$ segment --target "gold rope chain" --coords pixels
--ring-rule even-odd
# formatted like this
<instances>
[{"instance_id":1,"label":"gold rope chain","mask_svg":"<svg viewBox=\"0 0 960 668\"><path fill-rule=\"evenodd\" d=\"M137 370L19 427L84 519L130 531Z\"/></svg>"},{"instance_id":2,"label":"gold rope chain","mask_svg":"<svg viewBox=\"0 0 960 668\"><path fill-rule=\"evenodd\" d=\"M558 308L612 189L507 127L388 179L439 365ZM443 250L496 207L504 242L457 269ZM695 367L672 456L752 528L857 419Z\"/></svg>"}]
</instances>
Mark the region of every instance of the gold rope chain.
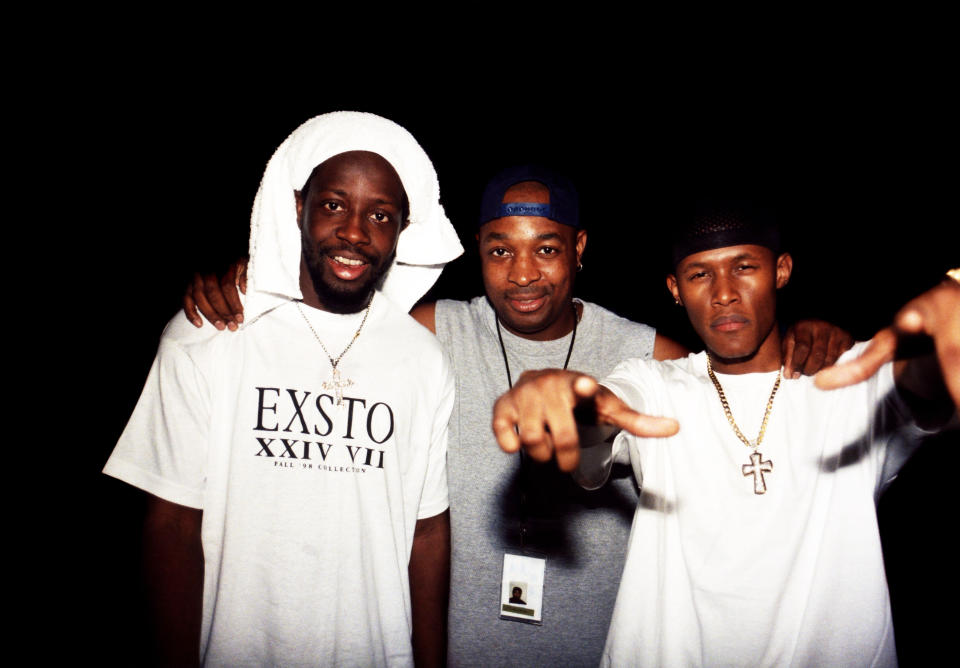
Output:
<instances>
[{"instance_id":1,"label":"gold rope chain","mask_svg":"<svg viewBox=\"0 0 960 668\"><path fill-rule=\"evenodd\" d=\"M778 371L778 375L769 398L758 436L755 442L749 441L744 435L734 420L733 416L721 385L718 380L713 370L709 353L707 355L707 368L708 374L718 393L726 418L737 436L747 447L754 448L758 448L763 439L774 400L776 394L780 385L782 374L782 370Z\"/></svg>"}]
</instances>

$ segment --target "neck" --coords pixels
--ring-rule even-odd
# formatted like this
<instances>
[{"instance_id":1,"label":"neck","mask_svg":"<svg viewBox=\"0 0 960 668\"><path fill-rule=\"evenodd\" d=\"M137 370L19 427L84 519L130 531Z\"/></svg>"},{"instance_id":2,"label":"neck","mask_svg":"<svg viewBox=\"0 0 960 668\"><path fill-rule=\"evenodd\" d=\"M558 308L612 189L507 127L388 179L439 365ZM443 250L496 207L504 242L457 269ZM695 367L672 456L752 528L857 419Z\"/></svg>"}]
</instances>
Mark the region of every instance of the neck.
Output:
<instances>
[{"instance_id":1,"label":"neck","mask_svg":"<svg viewBox=\"0 0 960 668\"><path fill-rule=\"evenodd\" d=\"M534 332L521 332L507 326L503 318L499 319L500 326L519 338L535 341L549 341L563 338L572 332L575 324L582 318L583 304L571 300L570 307L564 310L560 318L541 330Z\"/></svg>"},{"instance_id":2,"label":"neck","mask_svg":"<svg viewBox=\"0 0 960 668\"><path fill-rule=\"evenodd\" d=\"M713 368L717 373L732 374L740 374L770 372L779 370L782 365L782 356L780 338L778 326L775 322L770 333L753 353L746 356L734 358L727 358L708 348Z\"/></svg>"}]
</instances>

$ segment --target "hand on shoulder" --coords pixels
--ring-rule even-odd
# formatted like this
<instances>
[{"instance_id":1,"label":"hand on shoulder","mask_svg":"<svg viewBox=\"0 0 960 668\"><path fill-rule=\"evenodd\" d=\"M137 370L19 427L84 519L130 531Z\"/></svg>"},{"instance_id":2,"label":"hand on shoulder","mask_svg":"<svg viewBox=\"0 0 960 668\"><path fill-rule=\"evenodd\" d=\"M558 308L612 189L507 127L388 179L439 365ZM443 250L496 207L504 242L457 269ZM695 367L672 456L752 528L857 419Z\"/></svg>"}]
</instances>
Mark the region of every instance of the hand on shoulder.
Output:
<instances>
[{"instance_id":1,"label":"hand on shoulder","mask_svg":"<svg viewBox=\"0 0 960 668\"><path fill-rule=\"evenodd\" d=\"M196 327L202 327L201 314L219 330L227 329L234 332L243 321L243 307L239 296L240 292L246 295L247 281L246 271L248 260L244 258L234 263L220 279L212 274L203 275L196 273L191 283L187 286L183 300L183 310L186 318Z\"/></svg>"}]
</instances>

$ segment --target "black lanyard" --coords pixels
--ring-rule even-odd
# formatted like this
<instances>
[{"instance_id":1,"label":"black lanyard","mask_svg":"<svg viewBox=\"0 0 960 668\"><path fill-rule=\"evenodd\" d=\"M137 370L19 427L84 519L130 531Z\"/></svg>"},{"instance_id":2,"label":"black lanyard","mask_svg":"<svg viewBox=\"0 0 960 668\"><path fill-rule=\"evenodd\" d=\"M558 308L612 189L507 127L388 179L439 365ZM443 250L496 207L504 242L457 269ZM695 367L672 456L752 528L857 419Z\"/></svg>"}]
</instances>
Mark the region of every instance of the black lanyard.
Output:
<instances>
[{"instance_id":1,"label":"black lanyard","mask_svg":"<svg viewBox=\"0 0 960 668\"><path fill-rule=\"evenodd\" d=\"M509 388L512 389L512 377L499 323L499 316L495 314L496 329L508 379ZM573 310L574 319L574 323L571 340L563 367L566 371L571 356L574 345L577 330L578 320L575 302L571 302Z\"/></svg>"},{"instance_id":2,"label":"black lanyard","mask_svg":"<svg viewBox=\"0 0 960 668\"><path fill-rule=\"evenodd\" d=\"M524 548L525 537L528 532L526 507L527 503L527 491L529 487L529 469L521 448L519 452L521 465L520 486L520 513L521 517L520 538L520 548ZM499 323L499 316L495 313L496 330L507 374L509 388L512 389L512 377ZM576 304L571 302L574 318L574 324L571 339L563 367L566 371L572 352L576 336L578 321Z\"/></svg>"}]
</instances>

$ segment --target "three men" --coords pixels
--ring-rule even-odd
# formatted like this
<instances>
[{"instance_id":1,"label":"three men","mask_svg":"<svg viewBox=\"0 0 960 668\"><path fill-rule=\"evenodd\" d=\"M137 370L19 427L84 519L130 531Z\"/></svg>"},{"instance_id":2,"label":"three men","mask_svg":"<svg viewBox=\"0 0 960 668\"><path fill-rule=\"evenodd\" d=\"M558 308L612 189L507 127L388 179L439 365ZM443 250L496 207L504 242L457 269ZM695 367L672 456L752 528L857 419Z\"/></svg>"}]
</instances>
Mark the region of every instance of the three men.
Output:
<instances>
[{"instance_id":1,"label":"three men","mask_svg":"<svg viewBox=\"0 0 960 668\"><path fill-rule=\"evenodd\" d=\"M380 665L439 664L443 659L449 559L449 528L445 459L454 380L439 345L405 313L461 248L439 202L436 172L411 135L390 121L366 113L340 112L308 120L279 147L267 167L251 216L251 254L247 322L235 337L186 327L178 316L166 330L141 400L104 471L150 493L144 547L161 659L174 664L245 665Z\"/></svg>"},{"instance_id":2,"label":"three men","mask_svg":"<svg viewBox=\"0 0 960 668\"><path fill-rule=\"evenodd\" d=\"M584 442L601 442L581 452L573 408L580 420L624 429L613 444L613 456L631 464L642 491L633 526L623 577L603 657L603 665L896 665L896 656L875 511L876 498L909 454L915 435L902 417L910 411L942 421L952 408L921 362L887 364L867 382L830 393L815 389L811 378L792 379L782 376L781 340L776 322L776 291L789 280L793 259L780 251L776 232L745 210L705 213L675 244L674 271L667 280L671 293L685 308L707 351L673 362L625 361L598 386L595 380L575 372L556 370L528 374L497 402L492 425L502 448L510 453L521 449L540 462L555 457L561 470L577 469L580 479L601 482L612 460L606 431L583 434ZM960 284L938 286L922 299L930 332L955 351L960 342L955 313L960 312ZM944 375L958 374L957 361L944 356Z\"/></svg>"},{"instance_id":3,"label":"three men","mask_svg":"<svg viewBox=\"0 0 960 668\"><path fill-rule=\"evenodd\" d=\"M453 665L509 665L523 651L530 664L596 665L599 661L612 612L638 492L626 466L619 467L610 483L598 492L587 492L550 466L497 456L489 425L493 403L525 370L568 365L605 376L622 358L667 359L684 355L687 351L647 326L625 320L595 304L573 299L574 285L588 236L581 223L577 191L567 179L543 167L523 166L502 171L485 187L477 232L485 294L468 302L445 300L416 307L411 314L438 337L453 364L457 388L448 455L452 533L449 663ZM501 619L501 604L512 595L504 555L543 559L541 626ZM829 364L844 347L835 345L825 353ZM209 311L204 290L190 293ZM227 289L227 301L235 301L235 293ZM221 304L220 319L230 317ZM804 368L803 356L794 367ZM222 299L214 289L211 299Z\"/></svg>"}]
</instances>

